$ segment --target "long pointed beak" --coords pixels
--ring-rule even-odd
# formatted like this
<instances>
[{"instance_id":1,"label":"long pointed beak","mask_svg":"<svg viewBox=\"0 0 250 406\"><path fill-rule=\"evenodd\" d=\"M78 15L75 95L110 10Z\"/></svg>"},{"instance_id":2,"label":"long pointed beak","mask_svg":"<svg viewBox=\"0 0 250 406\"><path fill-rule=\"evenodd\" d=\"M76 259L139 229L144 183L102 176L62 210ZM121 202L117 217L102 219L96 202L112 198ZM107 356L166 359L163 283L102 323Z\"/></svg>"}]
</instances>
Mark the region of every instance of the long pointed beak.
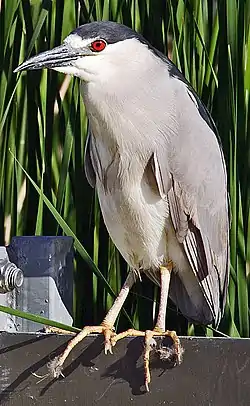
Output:
<instances>
[{"instance_id":1,"label":"long pointed beak","mask_svg":"<svg viewBox=\"0 0 250 406\"><path fill-rule=\"evenodd\" d=\"M90 49L85 48L78 50L70 47L66 44L63 44L57 47L56 47L51 50L43 52L35 56L30 58L17 67L14 71L14 73L19 72L25 70L34 70L46 68L54 68L64 66L70 66L72 61L77 59L83 56L90 55L91 53Z\"/></svg>"}]
</instances>

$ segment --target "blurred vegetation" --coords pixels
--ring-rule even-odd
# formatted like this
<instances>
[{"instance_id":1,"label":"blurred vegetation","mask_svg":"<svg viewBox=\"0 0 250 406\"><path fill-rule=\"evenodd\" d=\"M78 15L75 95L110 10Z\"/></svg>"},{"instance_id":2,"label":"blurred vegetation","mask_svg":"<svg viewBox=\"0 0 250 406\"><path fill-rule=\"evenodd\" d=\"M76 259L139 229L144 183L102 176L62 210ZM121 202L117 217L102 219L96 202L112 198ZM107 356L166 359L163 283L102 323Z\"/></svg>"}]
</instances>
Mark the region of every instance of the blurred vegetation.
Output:
<instances>
[{"instance_id":1,"label":"blurred vegetation","mask_svg":"<svg viewBox=\"0 0 250 406\"><path fill-rule=\"evenodd\" d=\"M225 315L219 329L227 335L249 337L249 317L250 197L250 120L249 101L250 79L250 2L242 0L91 0L87 1L81 0L1 0L0 5L0 218L0 244L8 243L13 235L52 235L66 233L76 237L75 306L75 326L100 322L113 300L126 276L127 267L109 238L101 217L95 193L87 183L83 168L83 159L87 122L83 104L80 98L78 81L52 71L34 71L16 75L12 71L27 57L60 44L65 37L77 26L93 20L111 20L121 22L141 32L154 46L170 56L194 87L211 112L218 127L227 163L232 215L231 240L231 271L228 300ZM133 324L143 329L152 327L158 300L158 288L144 278L133 290L125 306L127 313L122 313L118 322L120 330ZM201 326L191 326L169 303L168 328L175 328L180 334L214 334Z\"/></svg>"}]
</instances>

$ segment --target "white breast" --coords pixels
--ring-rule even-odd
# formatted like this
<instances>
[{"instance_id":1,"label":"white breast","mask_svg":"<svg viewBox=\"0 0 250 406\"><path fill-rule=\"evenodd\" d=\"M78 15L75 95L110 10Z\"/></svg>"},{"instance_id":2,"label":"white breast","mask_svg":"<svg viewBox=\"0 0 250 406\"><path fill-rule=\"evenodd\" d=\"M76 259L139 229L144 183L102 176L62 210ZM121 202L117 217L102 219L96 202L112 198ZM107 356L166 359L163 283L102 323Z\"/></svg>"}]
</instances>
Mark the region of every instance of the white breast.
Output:
<instances>
[{"instance_id":1,"label":"white breast","mask_svg":"<svg viewBox=\"0 0 250 406\"><path fill-rule=\"evenodd\" d=\"M147 269L151 267L159 266L167 255L166 224L166 220L168 216L168 206L166 201L163 201L157 193L153 192L150 186L142 176L140 182L134 181L133 176L128 174L127 179L120 189L115 189L105 194L103 186L98 180L97 185L97 191L104 220L110 235L115 244L130 266L137 269L142 268Z\"/></svg>"}]
</instances>

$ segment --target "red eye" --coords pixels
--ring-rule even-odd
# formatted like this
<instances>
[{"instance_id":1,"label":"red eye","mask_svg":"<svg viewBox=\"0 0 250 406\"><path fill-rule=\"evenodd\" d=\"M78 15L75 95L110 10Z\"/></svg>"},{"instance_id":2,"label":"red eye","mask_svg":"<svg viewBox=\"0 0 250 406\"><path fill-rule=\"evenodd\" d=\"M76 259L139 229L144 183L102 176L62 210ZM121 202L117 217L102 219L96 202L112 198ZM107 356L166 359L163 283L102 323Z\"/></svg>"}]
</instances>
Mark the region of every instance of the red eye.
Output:
<instances>
[{"instance_id":1,"label":"red eye","mask_svg":"<svg viewBox=\"0 0 250 406\"><path fill-rule=\"evenodd\" d=\"M101 40L95 40L95 41L91 43L91 49L96 52L99 52L105 49L106 45L107 45L105 41L100 39Z\"/></svg>"}]
</instances>

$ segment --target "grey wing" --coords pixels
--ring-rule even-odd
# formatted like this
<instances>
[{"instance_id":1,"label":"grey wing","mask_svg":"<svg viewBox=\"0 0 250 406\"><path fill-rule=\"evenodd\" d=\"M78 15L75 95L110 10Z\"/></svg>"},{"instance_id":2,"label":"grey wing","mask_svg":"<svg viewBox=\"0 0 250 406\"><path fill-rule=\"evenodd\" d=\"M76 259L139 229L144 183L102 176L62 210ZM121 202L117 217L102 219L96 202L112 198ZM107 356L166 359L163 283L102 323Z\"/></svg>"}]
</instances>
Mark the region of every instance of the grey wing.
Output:
<instances>
[{"instance_id":1,"label":"grey wing","mask_svg":"<svg viewBox=\"0 0 250 406\"><path fill-rule=\"evenodd\" d=\"M85 147L84 162L84 166L85 174L89 184L94 188L96 185L97 178L104 187L105 191L110 190L113 188L118 175L118 165L112 165L116 157L115 154L113 159L105 171L102 166L101 161L96 143L96 139L92 134L89 125L88 132Z\"/></svg>"},{"instance_id":2,"label":"grey wing","mask_svg":"<svg viewBox=\"0 0 250 406\"><path fill-rule=\"evenodd\" d=\"M213 233L221 233L222 228L228 239L228 220L225 220L224 225L219 219L218 227L211 227L211 233L204 232L201 224L197 221L199 218L199 213L203 210L195 204L187 209L187 204L188 200L184 194L181 198L178 192L179 186L174 180L172 186L168 194L168 198L171 217L178 241L182 245L190 265L201 287L204 297L212 315L212 320L216 326L219 324L224 310L228 281L229 259L229 248L228 241L221 250L214 250L211 241L213 238ZM186 301L186 297L178 295L179 288L177 279L173 286L175 290L172 295L179 304L180 310L183 306L181 300ZM211 216L207 215L206 219L211 222L216 221L217 216L211 213ZM206 319L207 315L204 320L195 320L207 324L209 319ZM188 310L188 305L186 302L183 307ZM193 218L192 214L195 210L197 214ZM216 235L214 239L216 240L218 236ZM185 276L183 279L185 285ZM206 313L200 313L205 315Z\"/></svg>"},{"instance_id":3,"label":"grey wing","mask_svg":"<svg viewBox=\"0 0 250 406\"><path fill-rule=\"evenodd\" d=\"M210 310L212 317L202 316L202 310L199 322L207 324L213 321L216 326L220 321L224 310L229 276L229 212L225 163L220 147L212 128L208 124L209 118L205 121L196 108L197 115L196 120L191 124L192 136L189 140L185 139L188 133L188 119L184 126L184 131L179 133L171 148L166 142L166 151L159 151L154 158L154 171L160 194L165 193L169 203L170 215L178 240L198 281L207 305ZM185 290L185 275L181 281L175 273L172 291L170 285L170 294L177 305L187 317L193 312L192 303ZM166 173L166 164L169 168L169 174ZM201 141L204 135L204 147ZM155 169L158 168L158 175Z\"/></svg>"},{"instance_id":4,"label":"grey wing","mask_svg":"<svg viewBox=\"0 0 250 406\"><path fill-rule=\"evenodd\" d=\"M96 183L96 176L94 168L92 162L91 154L91 150L92 146L91 145L92 143L91 138L92 136L91 135L90 128L88 128L88 132L86 141L85 145L84 162L84 168L86 177L90 186L94 188Z\"/></svg>"},{"instance_id":5,"label":"grey wing","mask_svg":"<svg viewBox=\"0 0 250 406\"><path fill-rule=\"evenodd\" d=\"M104 180L104 176L98 151L96 144L95 139L91 133L90 127L89 125L88 132L88 133L85 146L84 163L84 168L86 176L87 179L89 184L94 188L96 185L96 176L102 183Z\"/></svg>"}]
</instances>

